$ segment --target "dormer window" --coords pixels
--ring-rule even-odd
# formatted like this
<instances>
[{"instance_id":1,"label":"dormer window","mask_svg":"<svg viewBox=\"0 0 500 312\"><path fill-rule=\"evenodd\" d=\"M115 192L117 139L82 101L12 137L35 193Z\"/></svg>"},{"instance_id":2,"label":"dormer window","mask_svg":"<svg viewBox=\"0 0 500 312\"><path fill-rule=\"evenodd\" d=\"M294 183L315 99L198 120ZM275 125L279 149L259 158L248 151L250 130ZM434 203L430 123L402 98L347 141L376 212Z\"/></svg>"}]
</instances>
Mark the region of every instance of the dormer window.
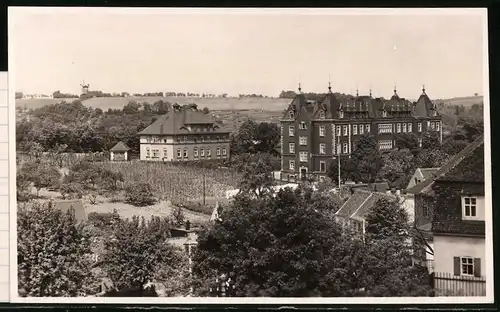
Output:
<instances>
[{"instance_id":1,"label":"dormer window","mask_svg":"<svg viewBox=\"0 0 500 312\"><path fill-rule=\"evenodd\" d=\"M437 113L434 109L432 112L432 116L435 117L437 116Z\"/></svg>"},{"instance_id":2,"label":"dormer window","mask_svg":"<svg viewBox=\"0 0 500 312\"><path fill-rule=\"evenodd\" d=\"M307 130L307 124L305 122L301 122L299 125L299 129L305 130L306 128Z\"/></svg>"},{"instance_id":3,"label":"dormer window","mask_svg":"<svg viewBox=\"0 0 500 312\"><path fill-rule=\"evenodd\" d=\"M290 111L289 114L290 119L294 119L294 112L292 111Z\"/></svg>"},{"instance_id":4,"label":"dormer window","mask_svg":"<svg viewBox=\"0 0 500 312\"><path fill-rule=\"evenodd\" d=\"M339 118L344 118L344 114L343 110L340 110L339 113Z\"/></svg>"},{"instance_id":5,"label":"dormer window","mask_svg":"<svg viewBox=\"0 0 500 312\"><path fill-rule=\"evenodd\" d=\"M325 112L324 111L320 111L319 118L321 119L325 119Z\"/></svg>"},{"instance_id":6,"label":"dormer window","mask_svg":"<svg viewBox=\"0 0 500 312\"><path fill-rule=\"evenodd\" d=\"M385 118L387 117L387 112L388 111L384 110L382 112L382 117Z\"/></svg>"}]
</instances>

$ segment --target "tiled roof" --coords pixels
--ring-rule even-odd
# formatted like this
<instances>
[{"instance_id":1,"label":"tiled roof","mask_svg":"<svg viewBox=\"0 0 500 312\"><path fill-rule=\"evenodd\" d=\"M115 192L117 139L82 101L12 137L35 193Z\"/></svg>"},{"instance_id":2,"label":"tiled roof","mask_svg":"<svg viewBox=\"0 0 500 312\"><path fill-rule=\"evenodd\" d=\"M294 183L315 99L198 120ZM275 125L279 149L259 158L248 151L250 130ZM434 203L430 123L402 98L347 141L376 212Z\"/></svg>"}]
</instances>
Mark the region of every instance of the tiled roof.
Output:
<instances>
[{"instance_id":1,"label":"tiled roof","mask_svg":"<svg viewBox=\"0 0 500 312\"><path fill-rule=\"evenodd\" d=\"M126 144L121 141L120 140L117 144L110 149L111 152L125 152L130 150L130 149Z\"/></svg>"},{"instance_id":2,"label":"tiled roof","mask_svg":"<svg viewBox=\"0 0 500 312\"><path fill-rule=\"evenodd\" d=\"M356 190L351 196L341 207L337 212L336 215L340 217L350 218L349 217L371 196L371 192L363 190Z\"/></svg>"},{"instance_id":3,"label":"tiled roof","mask_svg":"<svg viewBox=\"0 0 500 312\"><path fill-rule=\"evenodd\" d=\"M416 103L415 106L415 111L414 109L415 116L426 117L430 116L430 113L434 106L433 102L429 99L428 95L423 91Z\"/></svg>"},{"instance_id":4,"label":"tiled roof","mask_svg":"<svg viewBox=\"0 0 500 312\"><path fill-rule=\"evenodd\" d=\"M230 131L221 127L221 126L216 123L214 118L208 114L204 114L202 111L185 108L178 110L171 110L166 114L161 116L149 126L139 133L139 135L164 135L187 134L192 132L186 128L187 126L205 124L214 129L213 133L229 133Z\"/></svg>"},{"instance_id":5,"label":"tiled roof","mask_svg":"<svg viewBox=\"0 0 500 312\"><path fill-rule=\"evenodd\" d=\"M423 178L426 179L432 178L434 175L439 169L440 168L418 168L422 174Z\"/></svg>"},{"instance_id":6,"label":"tiled roof","mask_svg":"<svg viewBox=\"0 0 500 312\"><path fill-rule=\"evenodd\" d=\"M423 192L425 193L426 190L430 191L432 184L437 180L448 180L448 179L460 181L469 181L464 179L470 179L472 182L477 180L477 182L484 181L484 159L480 156L482 152L484 156L484 137L481 136L461 151L455 155L444 165L434 173L434 179L428 179L407 190L407 193L415 194ZM474 164L474 170L465 170L468 166L467 162L470 162ZM480 178L474 177L476 174ZM458 166L461 162L463 165Z\"/></svg>"},{"instance_id":7,"label":"tiled roof","mask_svg":"<svg viewBox=\"0 0 500 312\"><path fill-rule=\"evenodd\" d=\"M366 215L367 215L377 202L378 200L383 199L392 200L396 200L396 197L392 195L383 193L382 193L375 192L371 193L369 197L350 217L356 219L360 220L364 219Z\"/></svg>"},{"instance_id":8,"label":"tiled roof","mask_svg":"<svg viewBox=\"0 0 500 312\"><path fill-rule=\"evenodd\" d=\"M51 202L54 208L59 210L65 213L71 209L74 209L75 213L75 218L79 224L80 223L86 219L86 213L85 208L81 200L57 200L51 201Z\"/></svg>"}]
</instances>

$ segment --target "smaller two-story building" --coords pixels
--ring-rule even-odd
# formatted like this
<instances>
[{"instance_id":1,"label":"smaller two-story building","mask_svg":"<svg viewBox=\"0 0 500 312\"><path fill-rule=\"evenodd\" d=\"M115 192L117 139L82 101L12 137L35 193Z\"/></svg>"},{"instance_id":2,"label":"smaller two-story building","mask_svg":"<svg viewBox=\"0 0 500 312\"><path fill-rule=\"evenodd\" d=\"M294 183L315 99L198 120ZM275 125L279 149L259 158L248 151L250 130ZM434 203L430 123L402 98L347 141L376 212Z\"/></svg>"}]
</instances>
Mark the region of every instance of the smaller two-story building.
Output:
<instances>
[{"instance_id":1,"label":"smaller two-story building","mask_svg":"<svg viewBox=\"0 0 500 312\"><path fill-rule=\"evenodd\" d=\"M230 155L230 131L226 129L210 115L198 110L196 104L187 106L173 105L173 108L166 114L161 116L149 126L139 133L140 139L140 160L147 161L164 161L162 162L216 160L228 159Z\"/></svg>"}]
</instances>

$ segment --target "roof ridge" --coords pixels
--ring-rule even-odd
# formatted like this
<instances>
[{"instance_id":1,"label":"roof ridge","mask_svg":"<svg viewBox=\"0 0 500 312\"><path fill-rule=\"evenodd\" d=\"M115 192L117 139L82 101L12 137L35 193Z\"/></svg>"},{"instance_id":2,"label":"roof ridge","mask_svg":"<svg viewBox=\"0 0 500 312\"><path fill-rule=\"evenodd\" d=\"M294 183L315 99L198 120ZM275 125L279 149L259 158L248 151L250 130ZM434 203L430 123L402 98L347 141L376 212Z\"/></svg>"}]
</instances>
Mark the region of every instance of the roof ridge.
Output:
<instances>
[{"instance_id":1,"label":"roof ridge","mask_svg":"<svg viewBox=\"0 0 500 312\"><path fill-rule=\"evenodd\" d=\"M358 207L349 217L350 218L354 216L359 210L368 200L370 198L373 196L373 193L370 193L370 194Z\"/></svg>"}]
</instances>

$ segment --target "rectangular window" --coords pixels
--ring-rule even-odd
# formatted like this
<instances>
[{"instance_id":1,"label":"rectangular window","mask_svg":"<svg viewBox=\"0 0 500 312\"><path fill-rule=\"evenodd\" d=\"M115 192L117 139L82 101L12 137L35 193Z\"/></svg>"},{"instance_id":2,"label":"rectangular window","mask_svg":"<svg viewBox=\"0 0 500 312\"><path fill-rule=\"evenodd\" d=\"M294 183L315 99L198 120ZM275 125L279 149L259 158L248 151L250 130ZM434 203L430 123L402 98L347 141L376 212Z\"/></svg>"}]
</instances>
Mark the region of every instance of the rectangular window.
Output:
<instances>
[{"instance_id":1,"label":"rectangular window","mask_svg":"<svg viewBox=\"0 0 500 312\"><path fill-rule=\"evenodd\" d=\"M221 155L221 151L220 148L216 148L216 156L220 157L219 156Z\"/></svg>"},{"instance_id":2,"label":"rectangular window","mask_svg":"<svg viewBox=\"0 0 500 312\"><path fill-rule=\"evenodd\" d=\"M418 123L418 132L422 132L422 123Z\"/></svg>"},{"instance_id":3,"label":"rectangular window","mask_svg":"<svg viewBox=\"0 0 500 312\"><path fill-rule=\"evenodd\" d=\"M407 124L405 123L403 123L403 133L406 133L407 131Z\"/></svg>"},{"instance_id":4,"label":"rectangular window","mask_svg":"<svg viewBox=\"0 0 500 312\"><path fill-rule=\"evenodd\" d=\"M150 149L148 148L146 148L146 158L150 158Z\"/></svg>"},{"instance_id":5,"label":"rectangular window","mask_svg":"<svg viewBox=\"0 0 500 312\"><path fill-rule=\"evenodd\" d=\"M307 152L300 152L299 157L301 162L307 162Z\"/></svg>"},{"instance_id":6,"label":"rectangular window","mask_svg":"<svg viewBox=\"0 0 500 312\"><path fill-rule=\"evenodd\" d=\"M357 125L353 125L353 135L357 135L357 129L358 129Z\"/></svg>"},{"instance_id":7,"label":"rectangular window","mask_svg":"<svg viewBox=\"0 0 500 312\"><path fill-rule=\"evenodd\" d=\"M185 143L186 142L188 141L188 137L186 136L185 135L183 139Z\"/></svg>"},{"instance_id":8,"label":"rectangular window","mask_svg":"<svg viewBox=\"0 0 500 312\"><path fill-rule=\"evenodd\" d=\"M339 143L337 146L337 155L340 155L341 153L341 146Z\"/></svg>"},{"instance_id":9,"label":"rectangular window","mask_svg":"<svg viewBox=\"0 0 500 312\"><path fill-rule=\"evenodd\" d=\"M205 151L207 152L207 157L211 157L211 148L209 148Z\"/></svg>"},{"instance_id":10,"label":"rectangular window","mask_svg":"<svg viewBox=\"0 0 500 312\"><path fill-rule=\"evenodd\" d=\"M475 197L463 197L462 199L463 215L464 219L473 219L477 217L477 198Z\"/></svg>"},{"instance_id":11,"label":"rectangular window","mask_svg":"<svg viewBox=\"0 0 500 312\"><path fill-rule=\"evenodd\" d=\"M436 131L440 131L440 122L436 122Z\"/></svg>"},{"instance_id":12,"label":"rectangular window","mask_svg":"<svg viewBox=\"0 0 500 312\"><path fill-rule=\"evenodd\" d=\"M343 135L346 136L348 135L348 126L344 125L343 128Z\"/></svg>"},{"instance_id":13,"label":"rectangular window","mask_svg":"<svg viewBox=\"0 0 500 312\"><path fill-rule=\"evenodd\" d=\"M343 118L344 116L344 115L343 111L340 111L339 114L339 118Z\"/></svg>"},{"instance_id":14,"label":"rectangular window","mask_svg":"<svg viewBox=\"0 0 500 312\"><path fill-rule=\"evenodd\" d=\"M294 154L295 154L295 143L289 143L289 153Z\"/></svg>"},{"instance_id":15,"label":"rectangular window","mask_svg":"<svg viewBox=\"0 0 500 312\"><path fill-rule=\"evenodd\" d=\"M364 133L364 125L359 125L359 133L360 135Z\"/></svg>"},{"instance_id":16,"label":"rectangular window","mask_svg":"<svg viewBox=\"0 0 500 312\"><path fill-rule=\"evenodd\" d=\"M300 122L299 126L299 130L300 129L304 130L307 129L307 124L304 122Z\"/></svg>"},{"instance_id":17,"label":"rectangular window","mask_svg":"<svg viewBox=\"0 0 500 312\"><path fill-rule=\"evenodd\" d=\"M320 143L319 148L319 153L322 155L326 154L326 144L324 143Z\"/></svg>"},{"instance_id":18,"label":"rectangular window","mask_svg":"<svg viewBox=\"0 0 500 312\"><path fill-rule=\"evenodd\" d=\"M343 143L343 153L346 154L348 153L348 143Z\"/></svg>"},{"instance_id":19,"label":"rectangular window","mask_svg":"<svg viewBox=\"0 0 500 312\"><path fill-rule=\"evenodd\" d=\"M474 276L474 258L470 257L461 257L461 275L470 276Z\"/></svg>"},{"instance_id":20,"label":"rectangular window","mask_svg":"<svg viewBox=\"0 0 500 312\"><path fill-rule=\"evenodd\" d=\"M319 117L321 119L325 119L325 112L323 111L321 111Z\"/></svg>"},{"instance_id":21,"label":"rectangular window","mask_svg":"<svg viewBox=\"0 0 500 312\"><path fill-rule=\"evenodd\" d=\"M370 125L368 124L366 125L365 126L366 132L369 133L370 133Z\"/></svg>"},{"instance_id":22,"label":"rectangular window","mask_svg":"<svg viewBox=\"0 0 500 312\"><path fill-rule=\"evenodd\" d=\"M200 156L203 157L205 156L205 152L203 148L201 149L200 150Z\"/></svg>"},{"instance_id":23,"label":"rectangular window","mask_svg":"<svg viewBox=\"0 0 500 312\"><path fill-rule=\"evenodd\" d=\"M427 130L430 129L430 121L427 121L427 128L426 126Z\"/></svg>"},{"instance_id":24,"label":"rectangular window","mask_svg":"<svg viewBox=\"0 0 500 312\"><path fill-rule=\"evenodd\" d=\"M163 158L167 158L168 155L168 151L165 147L163 150Z\"/></svg>"},{"instance_id":25,"label":"rectangular window","mask_svg":"<svg viewBox=\"0 0 500 312\"><path fill-rule=\"evenodd\" d=\"M326 172L326 162L324 161L320 161L320 172Z\"/></svg>"},{"instance_id":26,"label":"rectangular window","mask_svg":"<svg viewBox=\"0 0 500 312\"><path fill-rule=\"evenodd\" d=\"M183 157L186 158L188 157L188 150L186 149L184 149L184 153Z\"/></svg>"},{"instance_id":27,"label":"rectangular window","mask_svg":"<svg viewBox=\"0 0 500 312\"><path fill-rule=\"evenodd\" d=\"M325 128L325 126L320 126L319 129L319 135L320 137L324 137L325 135L325 131L326 133Z\"/></svg>"},{"instance_id":28,"label":"rectangular window","mask_svg":"<svg viewBox=\"0 0 500 312\"><path fill-rule=\"evenodd\" d=\"M292 171L296 170L295 169L295 160L289 160L289 169Z\"/></svg>"},{"instance_id":29,"label":"rectangular window","mask_svg":"<svg viewBox=\"0 0 500 312\"><path fill-rule=\"evenodd\" d=\"M222 155L225 156L227 155L227 151L226 148L223 148L222 151Z\"/></svg>"},{"instance_id":30,"label":"rectangular window","mask_svg":"<svg viewBox=\"0 0 500 312\"><path fill-rule=\"evenodd\" d=\"M422 139L420 136L418 139L418 143L419 147L422 147Z\"/></svg>"},{"instance_id":31,"label":"rectangular window","mask_svg":"<svg viewBox=\"0 0 500 312\"><path fill-rule=\"evenodd\" d=\"M289 136L292 137L294 136L295 131L295 127L293 126L289 126Z\"/></svg>"},{"instance_id":32,"label":"rectangular window","mask_svg":"<svg viewBox=\"0 0 500 312\"><path fill-rule=\"evenodd\" d=\"M400 133L401 131L401 125L399 122L397 125L397 133Z\"/></svg>"},{"instance_id":33,"label":"rectangular window","mask_svg":"<svg viewBox=\"0 0 500 312\"><path fill-rule=\"evenodd\" d=\"M382 140L380 141L379 142L379 149L381 150L385 150L392 149L393 147L393 141L391 140Z\"/></svg>"},{"instance_id":34,"label":"rectangular window","mask_svg":"<svg viewBox=\"0 0 500 312\"><path fill-rule=\"evenodd\" d=\"M382 112L382 117L385 118L387 117L387 112L385 111Z\"/></svg>"},{"instance_id":35,"label":"rectangular window","mask_svg":"<svg viewBox=\"0 0 500 312\"><path fill-rule=\"evenodd\" d=\"M408 123L408 132L412 132L412 123Z\"/></svg>"},{"instance_id":36,"label":"rectangular window","mask_svg":"<svg viewBox=\"0 0 500 312\"><path fill-rule=\"evenodd\" d=\"M301 136L299 139L299 143L302 147L303 146L307 145L307 137L305 136Z\"/></svg>"},{"instance_id":37,"label":"rectangular window","mask_svg":"<svg viewBox=\"0 0 500 312\"><path fill-rule=\"evenodd\" d=\"M430 129L433 130L434 130L435 126L435 124L436 123L432 122L430 124Z\"/></svg>"},{"instance_id":38,"label":"rectangular window","mask_svg":"<svg viewBox=\"0 0 500 312\"><path fill-rule=\"evenodd\" d=\"M158 149L154 149L152 150L153 154L153 158L159 158L160 156L160 150Z\"/></svg>"},{"instance_id":39,"label":"rectangular window","mask_svg":"<svg viewBox=\"0 0 500 312\"><path fill-rule=\"evenodd\" d=\"M378 124L378 132L381 133L392 133L392 125L390 124Z\"/></svg>"},{"instance_id":40,"label":"rectangular window","mask_svg":"<svg viewBox=\"0 0 500 312\"><path fill-rule=\"evenodd\" d=\"M194 148L194 155L193 153L194 157L198 157L198 149L196 148Z\"/></svg>"},{"instance_id":41,"label":"rectangular window","mask_svg":"<svg viewBox=\"0 0 500 312\"><path fill-rule=\"evenodd\" d=\"M337 136L340 136L341 134L341 127L340 126L336 126L336 132Z\"/></svg>"},{"instance_id":42,"label":"rectangular window","mask_svg":"<svg viewBox=\"0 0 500 312\"><path fill-rule=\"evenodd\" d=\"M181 158L182 155L181 150L182 149L177 149L177 157L180 158Z\"/></svg>"}]
</instances>

